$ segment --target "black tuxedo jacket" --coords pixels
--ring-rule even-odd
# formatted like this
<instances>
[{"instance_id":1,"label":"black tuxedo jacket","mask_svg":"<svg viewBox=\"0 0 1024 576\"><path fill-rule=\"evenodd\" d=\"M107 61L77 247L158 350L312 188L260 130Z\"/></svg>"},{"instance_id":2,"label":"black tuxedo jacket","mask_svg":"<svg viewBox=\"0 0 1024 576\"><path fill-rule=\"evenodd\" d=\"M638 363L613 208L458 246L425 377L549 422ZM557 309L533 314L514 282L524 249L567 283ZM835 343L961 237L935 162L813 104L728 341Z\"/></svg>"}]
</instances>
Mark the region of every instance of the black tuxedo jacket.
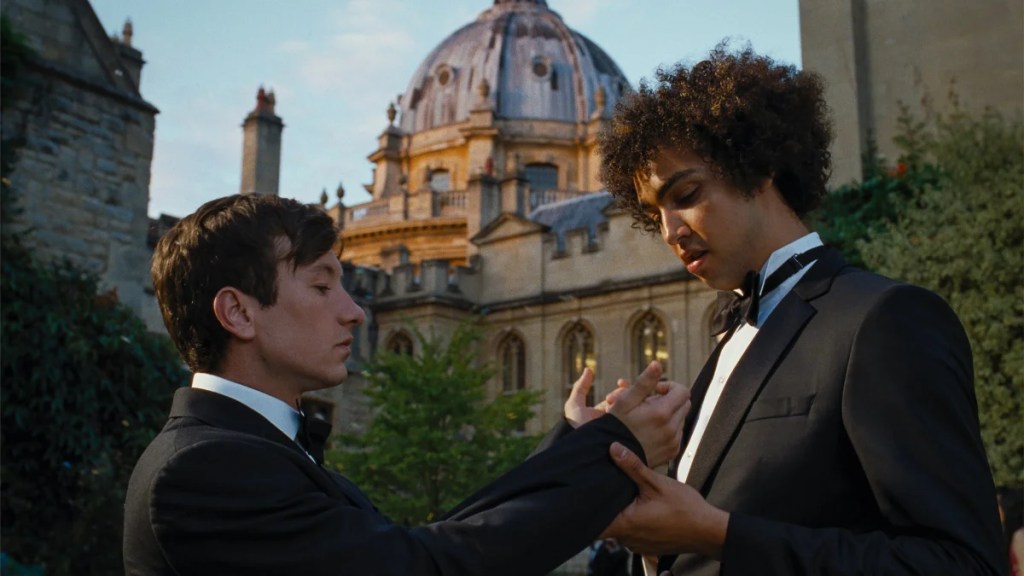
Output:
<instances>
[{"instance_id":1,"label":"black tuxedo jacket","mask_svg":"<svg viewBox=\"0 0 1024 576\"><path fill-rule=\"evenodd\" d=\"M124 552L126 575L449 575L544 575L587 546L636 494L636 487L610 460L607 447L614 439L640 451L639 443L619 420L608 415L570 434L558 447L534 456L460 505L448 518L425 527L409 529L392 523L375 509L367 497L350 481L313 463L298 445L257 413L234 400L203 390L187 388L176 391L169 421L140 458L129 484L125 506Z\"/></svg>"},{"instance_id":2,"label":"black tuxedo jacket","mask_svg":"<svg viewBox=\"0 0 1024 576\"><path fill-rule=\"evenodd\" d=\"M994 488L980 436L969 342L955 314L941 298L926 290L846 266L838 252L831 250L808 271L762 326L729 378L697 451L687 481L712 504L732 513L721 563L694 554L662 559L660 568L687 575L922 574L1000 574L1006 572ZM717 349L694 384L684 439L685 448L717 361ZM678 461L672 463L669 472L674 479Z\"/></svg>"}]
</instances>

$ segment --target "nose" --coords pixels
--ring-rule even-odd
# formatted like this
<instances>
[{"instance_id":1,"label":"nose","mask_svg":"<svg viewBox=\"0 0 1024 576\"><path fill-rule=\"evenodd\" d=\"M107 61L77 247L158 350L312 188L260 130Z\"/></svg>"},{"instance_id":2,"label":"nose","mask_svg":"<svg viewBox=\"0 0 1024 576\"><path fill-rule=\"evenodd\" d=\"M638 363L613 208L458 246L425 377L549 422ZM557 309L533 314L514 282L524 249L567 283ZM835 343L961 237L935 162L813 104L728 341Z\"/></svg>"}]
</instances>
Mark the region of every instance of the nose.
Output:
<instances>
[{"instance_id":1,"label":"nose","mask_svg":"<svg viewBox=\"0 0 1024 576\"><path fill-rule=\"evenodd\" d=\"M342 296L342 301L339 308L339 320L342 324L361 325L365 322L365 312L354 300L346 290L341 289Z\"/></svg>"},{"instance_id":2,"label":"nose","mask_svg":"<svg viewBox=\"0 0 1024 576\"><path fill-rule=\"evenodd\" d=\"M660 216L661 218L661 230L664 241L670 245L679 245L681 237L690 236L691 230L677 213L673 211L661 210Z\"/></svg>"}]
</instances>

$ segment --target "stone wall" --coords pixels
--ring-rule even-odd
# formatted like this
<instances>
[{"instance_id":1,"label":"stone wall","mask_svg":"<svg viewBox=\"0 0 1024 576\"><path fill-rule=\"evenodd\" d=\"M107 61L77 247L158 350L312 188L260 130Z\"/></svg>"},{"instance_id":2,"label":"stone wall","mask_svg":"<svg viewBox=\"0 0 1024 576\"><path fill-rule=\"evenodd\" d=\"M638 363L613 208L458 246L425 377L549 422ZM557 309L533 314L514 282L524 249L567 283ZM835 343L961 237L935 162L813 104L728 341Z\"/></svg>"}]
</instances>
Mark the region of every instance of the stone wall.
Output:
<instances>
[{"instance_id":1,"label":"stone wall","mask_svg":"<svg viewBox=\"0 0 1024 576\"><path fill-rule=\"evenodd\" d=\"M152 322L154 302L149 288L147 233L149 224L147 216L156 109L141 98L134 79L119 55L123 45L107 36L88 3L83 0L7 0L2 9L14 29L25 36L36 54L24 72L18 91L4 106L3 137L21 143L11 181L22 210L15 225L28 232L25 240L45 260L65 259L99 276L102 290L116 289L120 300Z\"/></svg>"},{"instance_id":2,"label":"stone wall","mask_svg":"<svg viewBox=\"0 0 1024 576\"><path fill-rule=\"evenodd\" d=\"M821 74L826 82L826 97L834 115L836 138L832 148L834 168L831 183L836 186L861 178L861 157L873 139L882 155L894 163L900 152L892 141L901 104L907 106L920 118L924 110L946 114L951 110L950 91L955 92L962 106L977 113L989 106L1005 114L1019 115L1024 107L1024 7L1020 0L993 0L970 2L963 0L933 0L926 2L907 0L800 0L801 49L804 68Z\"/></svg>"}]
</instances>

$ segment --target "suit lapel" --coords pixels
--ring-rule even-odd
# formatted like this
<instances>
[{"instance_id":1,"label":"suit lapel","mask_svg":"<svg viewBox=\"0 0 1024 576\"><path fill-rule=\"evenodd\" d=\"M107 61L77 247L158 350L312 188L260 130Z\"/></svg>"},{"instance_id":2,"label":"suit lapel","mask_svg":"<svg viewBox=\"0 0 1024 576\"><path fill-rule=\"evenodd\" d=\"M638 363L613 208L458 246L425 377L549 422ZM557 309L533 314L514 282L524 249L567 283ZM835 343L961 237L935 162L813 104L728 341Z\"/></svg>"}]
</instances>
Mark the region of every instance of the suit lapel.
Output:
<instances>
[{"instance_id":1,"label":"suit lapel","mask_svg":"<svg viewBox=\"0 0 1024 576\"><path fill-rule=\"evenodd\" d=\"M827 292L835 275L845 264L837 251L831 249L817 262L781 302L756 335L729 378L700 443L686 482L706 494L706 484L721 461L745 418L750 406L786 352L816 311L809 301ZM706 388L717 365L717 354L705 367L700 377L708 379L701 384ZM690 413L695 415L696 403ZM687 427L692 426L688 418Z\"/></svg>"}]
</instances>

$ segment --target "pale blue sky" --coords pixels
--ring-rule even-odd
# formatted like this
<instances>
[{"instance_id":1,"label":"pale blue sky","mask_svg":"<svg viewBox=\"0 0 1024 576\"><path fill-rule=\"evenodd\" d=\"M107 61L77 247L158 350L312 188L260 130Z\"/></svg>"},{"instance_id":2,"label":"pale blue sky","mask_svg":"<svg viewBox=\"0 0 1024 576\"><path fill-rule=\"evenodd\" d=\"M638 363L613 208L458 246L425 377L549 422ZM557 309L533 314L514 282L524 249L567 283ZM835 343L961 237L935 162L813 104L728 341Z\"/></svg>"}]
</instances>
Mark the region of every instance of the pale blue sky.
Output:
<instances>
[{"instance_id":1,"label":"pale blue sky","mask_svg":"<svg viewBox=\"0 0 1024 576\"><path fill-rule=\"evenodd\" d=\"M240 124L254 106L256 90L262 85L275 91L278 113L284 121L280 194L315 203L324 187L332 199L339 181L345 185L347 206L370 199L362 187L372 179L371 165L366 159L387 123L385 112L389 102L405 90L413 72L432 48L491 5L492 0L306 0L90 0L107 32L119 32L126 18L133 19L135 47L144 53L141 94L158 109L149 213L184 216L209 199L237 192L240 185L242 134ZM730 36L737 45L749 41L755 50L783 62L800 65L798 0L547 0L550 8L561 14L567 25L597 43L613 58L634 85L661 65L697 61L721 40Z\"/></svg>"}]
</instances>

